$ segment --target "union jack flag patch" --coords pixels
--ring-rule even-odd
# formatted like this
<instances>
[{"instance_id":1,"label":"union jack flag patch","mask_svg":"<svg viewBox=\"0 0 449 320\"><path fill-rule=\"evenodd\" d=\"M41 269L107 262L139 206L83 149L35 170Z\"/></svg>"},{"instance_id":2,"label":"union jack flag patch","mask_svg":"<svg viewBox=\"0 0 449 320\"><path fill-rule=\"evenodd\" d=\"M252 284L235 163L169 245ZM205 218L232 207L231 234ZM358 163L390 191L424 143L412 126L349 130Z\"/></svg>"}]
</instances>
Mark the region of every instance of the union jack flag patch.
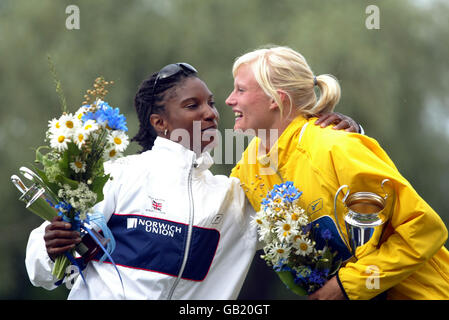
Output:
<instances>
[{"instance_id":1,"label":"union jack flag patch","mask_svg":"<svg viewBox=\"0 0 449 320\"><path fill-rule=\"evenodd\" d=\"M150 202L149 206L146 210L146 211L160 213L164 214L165 212L163 211L165 206L165 200L161 199L154 198L150 196L149 195Z\"/></svg>"},{"instance_id":2,"label":"union jack flag patch","mask_svg":"<svg viewBox=\"0 0 449 320\"><path fill-rule=\"evenodd\" d=\"M162 209L162 202L157 202L156 200L152 200L152 206L154 210L161 211Z\"/></svg>"}]
</instances>

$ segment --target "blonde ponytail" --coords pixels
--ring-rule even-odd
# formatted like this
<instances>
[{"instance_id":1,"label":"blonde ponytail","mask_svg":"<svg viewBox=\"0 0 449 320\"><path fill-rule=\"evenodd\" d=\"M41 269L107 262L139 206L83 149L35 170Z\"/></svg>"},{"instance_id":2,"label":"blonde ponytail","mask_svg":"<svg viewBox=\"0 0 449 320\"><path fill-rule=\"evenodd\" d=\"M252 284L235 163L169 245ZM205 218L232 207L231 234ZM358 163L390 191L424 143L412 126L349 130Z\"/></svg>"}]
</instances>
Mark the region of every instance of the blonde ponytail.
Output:
<instances>
[{"instance_id":1,"label":"blonde ponytail","mask_svg":"<svg viewBox=\"0 0 449 320\"><path fill-rule=\"evenodd\" d=\"M340 99L341 93L341 89L339 84L336 78L329 74L324 74L316 77L316 82L318 87L320 91L320 95L319 99L314 107L310 110L310 114L317 114L321 113L332 112L338 103Z\"/></svg>"}]
</instances>

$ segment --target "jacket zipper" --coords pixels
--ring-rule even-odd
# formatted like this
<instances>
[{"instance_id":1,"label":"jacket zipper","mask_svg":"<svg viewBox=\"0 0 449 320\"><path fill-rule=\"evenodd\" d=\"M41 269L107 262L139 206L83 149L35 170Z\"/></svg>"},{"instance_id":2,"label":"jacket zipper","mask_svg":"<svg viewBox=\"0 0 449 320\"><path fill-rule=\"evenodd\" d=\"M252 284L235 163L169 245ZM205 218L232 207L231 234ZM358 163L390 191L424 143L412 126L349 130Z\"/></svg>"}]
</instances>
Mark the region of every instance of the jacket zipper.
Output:
<instances>
[{"instance_id":1,"label":"jacket zipper","mask_svg":"<svg viewBox=\"0 0 449 320\"><path fill-rule=\"evenodd\" d=\"M189 207L189 222L188 226L187 237L182 264L180 270L176 279L172 286L168 295L167 300L171 300L175 289L180 281L186 265L190 249L190 244L193 230L194 210L193 194L192 187L192 173L195 166L195 159L191 165L188 177L188 185Z\"/></svg>"}]
</instances>

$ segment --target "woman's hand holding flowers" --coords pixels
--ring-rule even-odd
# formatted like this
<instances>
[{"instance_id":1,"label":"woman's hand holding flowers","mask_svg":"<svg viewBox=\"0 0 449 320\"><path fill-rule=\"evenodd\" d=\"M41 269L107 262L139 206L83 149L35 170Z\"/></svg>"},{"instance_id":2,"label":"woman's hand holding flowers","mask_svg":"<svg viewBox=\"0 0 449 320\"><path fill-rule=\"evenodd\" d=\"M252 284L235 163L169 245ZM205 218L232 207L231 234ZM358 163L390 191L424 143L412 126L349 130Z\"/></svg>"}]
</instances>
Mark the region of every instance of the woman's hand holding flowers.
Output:
<instances>
[{"instance_id":1,"label":"woman's hand holding flowers","mask_svg":"<svg viewBox=\"0 0 449 320\"><path fill-rule=\"evenodd\" d=\"M79 232L71 230L71 224L67 222L63 221L61 216L55 216L51 222L45 229L45 233L44 238L47 252L50 258L54 261L57 257L65 252L70 250L74 248L77 244L81 242L81 237Z\"/></svg>"}]
</instances>

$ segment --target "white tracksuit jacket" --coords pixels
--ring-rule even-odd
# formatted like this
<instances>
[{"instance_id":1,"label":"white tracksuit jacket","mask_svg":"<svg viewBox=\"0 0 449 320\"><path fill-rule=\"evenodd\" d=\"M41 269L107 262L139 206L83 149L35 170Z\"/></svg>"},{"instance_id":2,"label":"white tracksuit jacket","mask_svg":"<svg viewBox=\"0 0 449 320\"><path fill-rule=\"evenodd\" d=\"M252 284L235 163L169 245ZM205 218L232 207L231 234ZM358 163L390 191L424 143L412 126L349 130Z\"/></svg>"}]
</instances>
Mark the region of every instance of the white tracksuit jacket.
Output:
<instances>
[{"instance_id":1,"label":"white tracksuit jacket","mask_svg":"<svg viewBox=\"0 0 449 320\"><path fill-rule=\"evenodd\" d=\"M79 275L71 290L68 299L236 299L243 283L258 245L256 228L250 221L255 213L247 201L238 179L212 174L208 169L213 163L211 156L206 152L197 158L195 153L172 141L157 137L153 149L138 155L129 156L104 165L113 178L104 187L105 200L96 205L95 209L104 213L117 244L112 256L123 279L124 296L119 276L111 263L90 262L83 272L87 282L87 287ZM33 285L52 290L56 280L51 274L53 263L48 256L43 238L46 222L30 233L26 254L26 266L29 277Z\"/></svg>"}]
</instances>

